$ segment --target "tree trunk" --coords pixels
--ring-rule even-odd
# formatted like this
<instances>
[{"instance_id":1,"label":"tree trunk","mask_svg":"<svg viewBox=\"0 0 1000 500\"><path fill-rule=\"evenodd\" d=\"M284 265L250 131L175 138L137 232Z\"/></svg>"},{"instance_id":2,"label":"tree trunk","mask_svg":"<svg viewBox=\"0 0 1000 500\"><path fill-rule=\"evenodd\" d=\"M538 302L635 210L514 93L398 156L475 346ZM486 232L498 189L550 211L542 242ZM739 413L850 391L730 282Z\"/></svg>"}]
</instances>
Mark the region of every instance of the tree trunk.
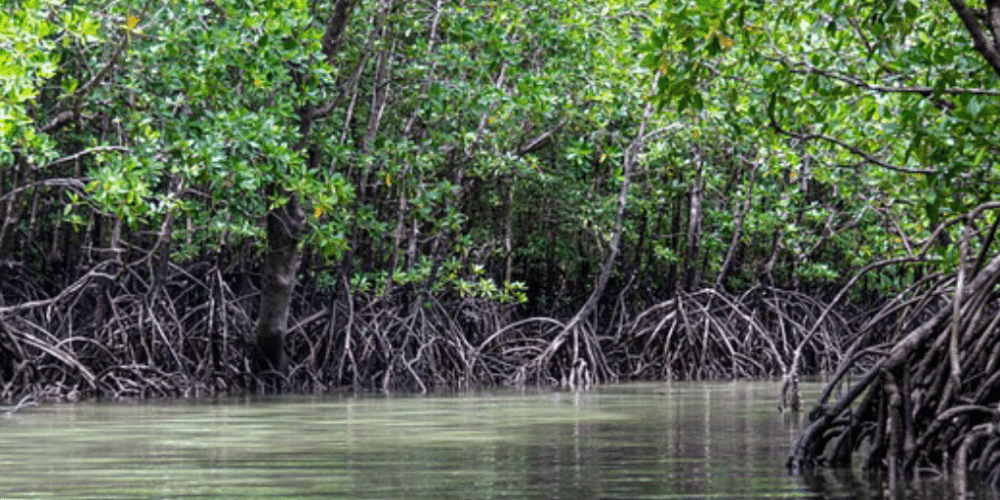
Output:
<instances>
[{"instance_id":1,"label":"tree trunk","mask_svg":"<svg viewBox=\"0 0 1000 500\"><path fill-rule=\"evenodd\" d=\"M260 308L256 328L257 353L255 371L259 373L270 370L284 372L286 365L284 343L292 295L301 258L299 245L306 219L305 214L294 195L283 190L275 183L268 187L268 195L288 196L289 201L283 205L270 210L267 215L267 246L260 295ZM323 52L328 62L333 63L341 45L344 31L357 0L338 0L333 3L322 42ZM326 115L330 109L317 109L308 105L298 110L302 140L292 148L298 151L307 147L310 129L313 121Z\"/></svg>"},{"instance_id":2,"label":"tree trunk","mask_svg":"<svg viewBox=\"0 0 1000 500\"><path fill-rule=\"evenodd\" d=\"M681 231L684 202L687 197L685 194L678 194L675 198L671 228L669 235L670 248L674 253L675 258L670 261L668 269L666 282L667 288L666 299L674 298L678 282L678 263L677 256L682 254L680 233Z\"/></svg>"},{"instance_id":3,"label":"tree trunk","mask_svg":"<svg viewBox=\"0 0 1000 500\"><path fill-rule=\"evenodd\" d=\"M702 174L700 162L695 177L690 189L690 205L686 246L683 268L684 275L683 289L690 292L698 286L699 279L697 265L697 260L700 244L702 228L702 200L703 190L701 174Z\"/></svg>"},{"instance_id":4,"label":"tree trunk","mask_svg":"<svg viewBox=\"0 0 1000 500\"><path fill-rule=\"evenodd\" d=\"M757 164L752 164L748 173L749 179L746 187L747 191L742 207L735 215L733 221L733 227L730 244L716 279L716 289L725 291L727 282L733 270L740 243L743 236L743 226L746 217L752 207L752 195L754 186Z\"/></svg>"},{"instance_id":5,"label":"tree trunk","mask_svg":"<svg viewBox=\"0 0 1000 500\"><path fill-rule=\"evenodd\" d=\"M645 130L653 110L652 104L647 104L635 139L626 151L623 164L615 222L608 245L609 251L601 265L599 277L588 299L545 350L532 363L536 368L545 365L565 342L572 339L571 358L569 365L573 368L570 375L563 383L575 389L588 386L592 383L611 380L613 376L608 368L593 331L584 326L587 318L595 309L606 287L619 251L624 218L628 204L628 195L633 167L646 139L660 132L669 130L672 126L647 135ZM525 373L522 371L517 377L523 383Z\"/></svg>"},{"instance_id":6,"label":"tree trunk","mask_svg":"<svg viewBox=\"0 0 1000 500\"><path fill-rule=\"evenodd\" d=\"M15 243L18 225L20 224L24 206L23 201L24 193L20 190L28 181L28 167L26 158L19 153L16 153L10 178L10 191L3 193L4 187L4 178L0 176L0 192L7 201L0 209L0 252L0 260L4 260L10 256L17 253L19 249L15 247Z\"/></svg>"},{"instance_id":7,"label":"tree trunk","mask_svg":"<svg viewBox=\"0 0 1000 500\"><path fill-rule=\"evenodd\" d=\"M299 244L306 214L298 204L294 195L290 195L288 203L269 212L267 216L267 246L261 290L260 309L256 329L256 338L259 351L258 372L270 370L284 371L286 363L284 351L284 342L291 299L300 259ZM270 192L282 195L289 195L275 186L271 186Z\"/></svg>"},{"instance_id":8,"label":"tree trunk","mask_svg":"<svg viewBox=\"0 0 1000 500\"><path fill-rule=\"evenodd\" d=\"M501 239L504 253L503 266L503 282L505 287L511 282L512 268L512 243L513 209L513 195L514 187L509 175L505 175L501 182L503 193L501 228Z\"/></svg>"}]
</instances>

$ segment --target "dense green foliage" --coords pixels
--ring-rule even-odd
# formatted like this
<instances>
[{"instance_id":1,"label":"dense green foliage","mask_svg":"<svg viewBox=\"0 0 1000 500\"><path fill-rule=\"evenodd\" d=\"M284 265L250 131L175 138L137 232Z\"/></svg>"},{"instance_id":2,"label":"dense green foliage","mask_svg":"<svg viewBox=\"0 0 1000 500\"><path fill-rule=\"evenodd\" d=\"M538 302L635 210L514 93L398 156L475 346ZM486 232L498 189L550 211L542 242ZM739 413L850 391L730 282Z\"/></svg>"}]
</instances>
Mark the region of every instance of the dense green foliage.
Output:
<instances>
[{"instance_id":1,"label":"dense green foliage","mask_svg":"<svg viewBox=\"0 0 1000 500\"><path fill-rule=\"evenodd\" d=\"M371 3L360 6L342 39L333 65L322 57L325 13L331 7L322 3L262 4L252 9L232 2L176 2L138 6L25 2L6 7L5 23L15 64L5 66L3 160L9 171L31 170L41 178L74 178L88 187L44 191L39 207L51 215L47 227L6 226L5 254L46 267L37 248L13 242L17 232L43 232L63 220L78 230L99 220L133 229L121 235L128 242L153 229L174 260L181 262L261 242L260 215L282 201L260 195L273 182L304 199L311 212L307 251L317 255L318 278L330 283L330 271L350 248L354 287L380 295L388 283L426 282L479 296L525 300L519 282L547 261L550 278L574 274L600 255L600 239L610 223L608 205L615 191L616 173L641 101L636 84L639 69L629 48L640 32L628 30L643 16L622 6L521 7L512 2L430 6ZM19 178L7 185L14 214L36 194L31 180ZM96 238L94 247L114 248L122 243ZM589 273L583 272L578 283L587 286Z\"/></svg>"},{"instance_id":2,"label":"dense green foliage","mask_svg":"<svg viewBox=\"0 0 1000 500\"><path fill-rule=\"evenodd\" d=\"M871 260L914 254L938 224L996 196L997 76L971 48L964 28L944 3L887 2L861 6L819 1L812 6L692 3L639 6L608 4L522 5L516 2L419 5L368 2L357 6L332 65L321 46L330 5L321 2L263 3L251 9L233 1L74 5L39 0L12 3L5 8L1 158L5 165L3 254L47 270L60 243L43 235L63 226L62 239L98 223L124 223L123 243L95 236L92 247L166 251L179 263L218 253L230 260L262 242L262 213L283 201L261 194L273 182L304 200L310 214L306 248L308 273L331 288L339 265L357 291L381 295L389 284L424 283L436 290L521 301L528 281L534 308L573 304L591 284L611 228L624 149L633 138L654 73L659 126L680 121L685 126L648 142L629 201L617 286L640 291L640 301L664 296L683 278L688 288L714 281L733 243L723 286L746 288L760 280L785 286L837 283ZM888 274L871 287L885 293L901 285ZM954 247L936 245L941 257L955 263ZM960 229L953 226L938 241L956 240ZM694 190L703 211L691 212Z\"/></svg>"},{"instance_id":3,"label":"dense green foliage","mask_svg":"<svg viewBox=\"0 0 1000 500\"><path fill-rule=\"evenodd\" d=\"M963 235L973 234L966 252L988 254L996 194L1000 101L989 43L968 44L985 31L955 17L961 3L877 1L859 4L820 0L801 5L711 1L631 3L489 1L406 3L393 0L264 2L200 1L114 3L18 0L2 7L0 51L0 261L33 285L4 284L5 304L56 296L88 270L157 283L185 266L208 265L251 296L262 271L267 215L299 203L306 212L300 295L315 306L341 293L394 308L434 300L495 305L505 319L534 314L568 316L596 289L604 298L596 323L620 321L685 290L747 291L774 287L828 299L863 267L885 259L922 261L866 275L850 297L862 305L893 294L925 275L956 269ZM599 281L602 262L611 255L609 282Z\"/></svg>"},{"instance_id":4,"label":"dense green foliage","mask_svg":"<svg viewBox=\"0 0 1000 500\"><path fill-rule=\"evenodd\" d=\"M663 108L697 120L708 143L721 145L728 153L728 164L714 167L720 177L737 170L738 199L747 189L755 192L753 207L746 216L743 237L758 241L774 238L780 248L778 260L786 264L782 283L798 278L815 281L842 279L870 261L920 254L933 244L947 271L957 262L956 246L946 243L957 240L961 228L953 226L933 240L928 239L941 222L954 219L997 196L1000 105L997 68L993 68L970 47L970 35L946 2L873 2L860 4L830 1L762 6L756 3L706 2L663 4L661 25L644 48L646 68L663 71L657 100ZM884 294L905 285L886 274L873 287ZM722 219L705 219L714 231L725 231L726 213ZM720 208L733 205L723 195Z\"/></svg>"},{"instance_id":5,"label":"dense green foliage","mask_svg":"<svg viewBox=\"0 0 1000 500\"><path fill-rule=\"evenodd\" d=\"M990 413L1000 388L996 290L1000 269L995 243L1000 221L1000 2L902 0L777 2L702 0L671 2L485 0L97 1L12 0L0 8L0 399L36 394L133 396L342 387L414 388L481 383L556 383L576 387L622 379L784 376L783 405L798 408L798 373L839 368L823 400L854 366L866 374L846 395L816 412L794 455L793 465L848 462L859 441L874 432L866 468L909 472L949 456L973 456L972 438L1000 446L969 414ZM1000 481L1000 459L984 452L976 466ZM941 421L955 424L937 439Z\"/></svg>"}]
</instances>

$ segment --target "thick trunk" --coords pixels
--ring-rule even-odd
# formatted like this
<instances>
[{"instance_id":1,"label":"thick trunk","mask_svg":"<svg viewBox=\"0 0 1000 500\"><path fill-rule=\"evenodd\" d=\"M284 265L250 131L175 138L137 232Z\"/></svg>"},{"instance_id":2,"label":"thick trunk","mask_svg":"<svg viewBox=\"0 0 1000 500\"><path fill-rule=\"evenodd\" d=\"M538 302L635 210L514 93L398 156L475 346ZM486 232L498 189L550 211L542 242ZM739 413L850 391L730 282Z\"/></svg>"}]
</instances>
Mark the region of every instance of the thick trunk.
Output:
<instances>
[{"instance_id":1,"label":"thick trunk","mask_svg":"<svg viewBox=\"0 0 1000 500\"><path fill-rule=\"evenodd\" d=\"M284 339L287 327L290 304L300 260L299 243L305 219L304 212L292 194L287 204L270 211L267 216L267 248L261 290L260 309L256 329L256 339L259 350L258 371L276 370L282 372L285 368ZM272 186L272 192L278 189Z\"/></svg>"},{"instance_id":2,"label":"thick trunk","mask_svg":"<svg viewBox=\"0 0 1000 500\"><path fill-rule=\"evenodd\" d=\"M271 185L268 189L270 195L288 196L289 201L282 206L271 209L267 215L267 246L260 295L260 308L256 328L257 359L255 368L258 373L270 370L283 372L286 364L284 345L290 306L301 256L299 246L306 217L294 194L283 191L278 185ZM338 0L333 3L322 43L323 51L329 63L333 64L342 42L345 29L357 0ZM332 101L325 106L317 107L306 105L298 110L300 132L303 140L292 149L299 150L309 147L309 135L313 121L326 116L336 101ZM315 168L315 155L310 154L310 167Z\"/></svg>"}]
</instances>

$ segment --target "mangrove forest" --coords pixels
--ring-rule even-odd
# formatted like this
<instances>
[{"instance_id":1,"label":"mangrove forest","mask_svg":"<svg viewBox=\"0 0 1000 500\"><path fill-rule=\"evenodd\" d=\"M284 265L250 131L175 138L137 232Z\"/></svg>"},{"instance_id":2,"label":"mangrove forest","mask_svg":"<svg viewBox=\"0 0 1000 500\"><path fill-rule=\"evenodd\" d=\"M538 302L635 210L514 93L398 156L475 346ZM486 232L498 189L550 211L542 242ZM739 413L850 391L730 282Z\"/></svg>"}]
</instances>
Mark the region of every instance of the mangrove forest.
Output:
<instances>
[{"instance_id":1,"label":"mangrove forest","mask_svg":"<svg viewBox=\"0 0 1000 500\"><path fill-rule=\"evenodd\" d=\"M6 0L0 10L0 396L8 411L39 402L343 391L405 391L539 385L581 390L612 382L773 378L779 410L803 413L809 421L789 453L788 468L802 474L855 464L895 492L919 476L946 475L961 489L972 472L1000 489L1000 19L1000 0L610 1L462 0ZM803 400L798 383L817 376L827 384L818 400Z\"/></svg>"}]
</instances>

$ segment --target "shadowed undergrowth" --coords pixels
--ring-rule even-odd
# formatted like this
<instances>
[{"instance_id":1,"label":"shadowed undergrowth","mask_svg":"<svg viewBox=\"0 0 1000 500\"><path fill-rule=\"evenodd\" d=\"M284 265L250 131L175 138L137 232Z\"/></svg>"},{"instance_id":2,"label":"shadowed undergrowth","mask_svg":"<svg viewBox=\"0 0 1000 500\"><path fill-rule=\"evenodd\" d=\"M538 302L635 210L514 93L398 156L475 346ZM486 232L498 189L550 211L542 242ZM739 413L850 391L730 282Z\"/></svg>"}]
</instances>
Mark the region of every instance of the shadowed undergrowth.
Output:
<instances>
[{"instance_id":1,"label":"shadowed undergrowth","mask_svg":"<svg viewBox=\"0 0 1000 500\"><path fill-rule=\"evenodd\" d=\"M818 319L824 304L797 293L756 288L737 296L708 289L682 294L641 311L630 311L621 300L599 327L593 314L570 330L561 319L546 317L515 318L516 308L480 299L432 295L400 289L392 297L349 296L342 281L339 292L324 297L306 284L299 288L286 342L290 361L288 372L254 375L252 337L258 292L251 280L230 276L214 265L166 266L159 277L140 266L121 266L108 260L97 265L55 296L43 297L23 267L3 284L6 306L0 307L0 399L10 401L30 395L36 399L134 398L252 393L273 391L318 392L347 388L355 390L428 390L447 387L537 384L579 388L612 381L763 377L787 374L796 348L803 347L809 371L832 370L842 357L838 341L850 323L837 314L827 316L819 333L809 336L806 327Z\"/></svg>"}]
</instances>

